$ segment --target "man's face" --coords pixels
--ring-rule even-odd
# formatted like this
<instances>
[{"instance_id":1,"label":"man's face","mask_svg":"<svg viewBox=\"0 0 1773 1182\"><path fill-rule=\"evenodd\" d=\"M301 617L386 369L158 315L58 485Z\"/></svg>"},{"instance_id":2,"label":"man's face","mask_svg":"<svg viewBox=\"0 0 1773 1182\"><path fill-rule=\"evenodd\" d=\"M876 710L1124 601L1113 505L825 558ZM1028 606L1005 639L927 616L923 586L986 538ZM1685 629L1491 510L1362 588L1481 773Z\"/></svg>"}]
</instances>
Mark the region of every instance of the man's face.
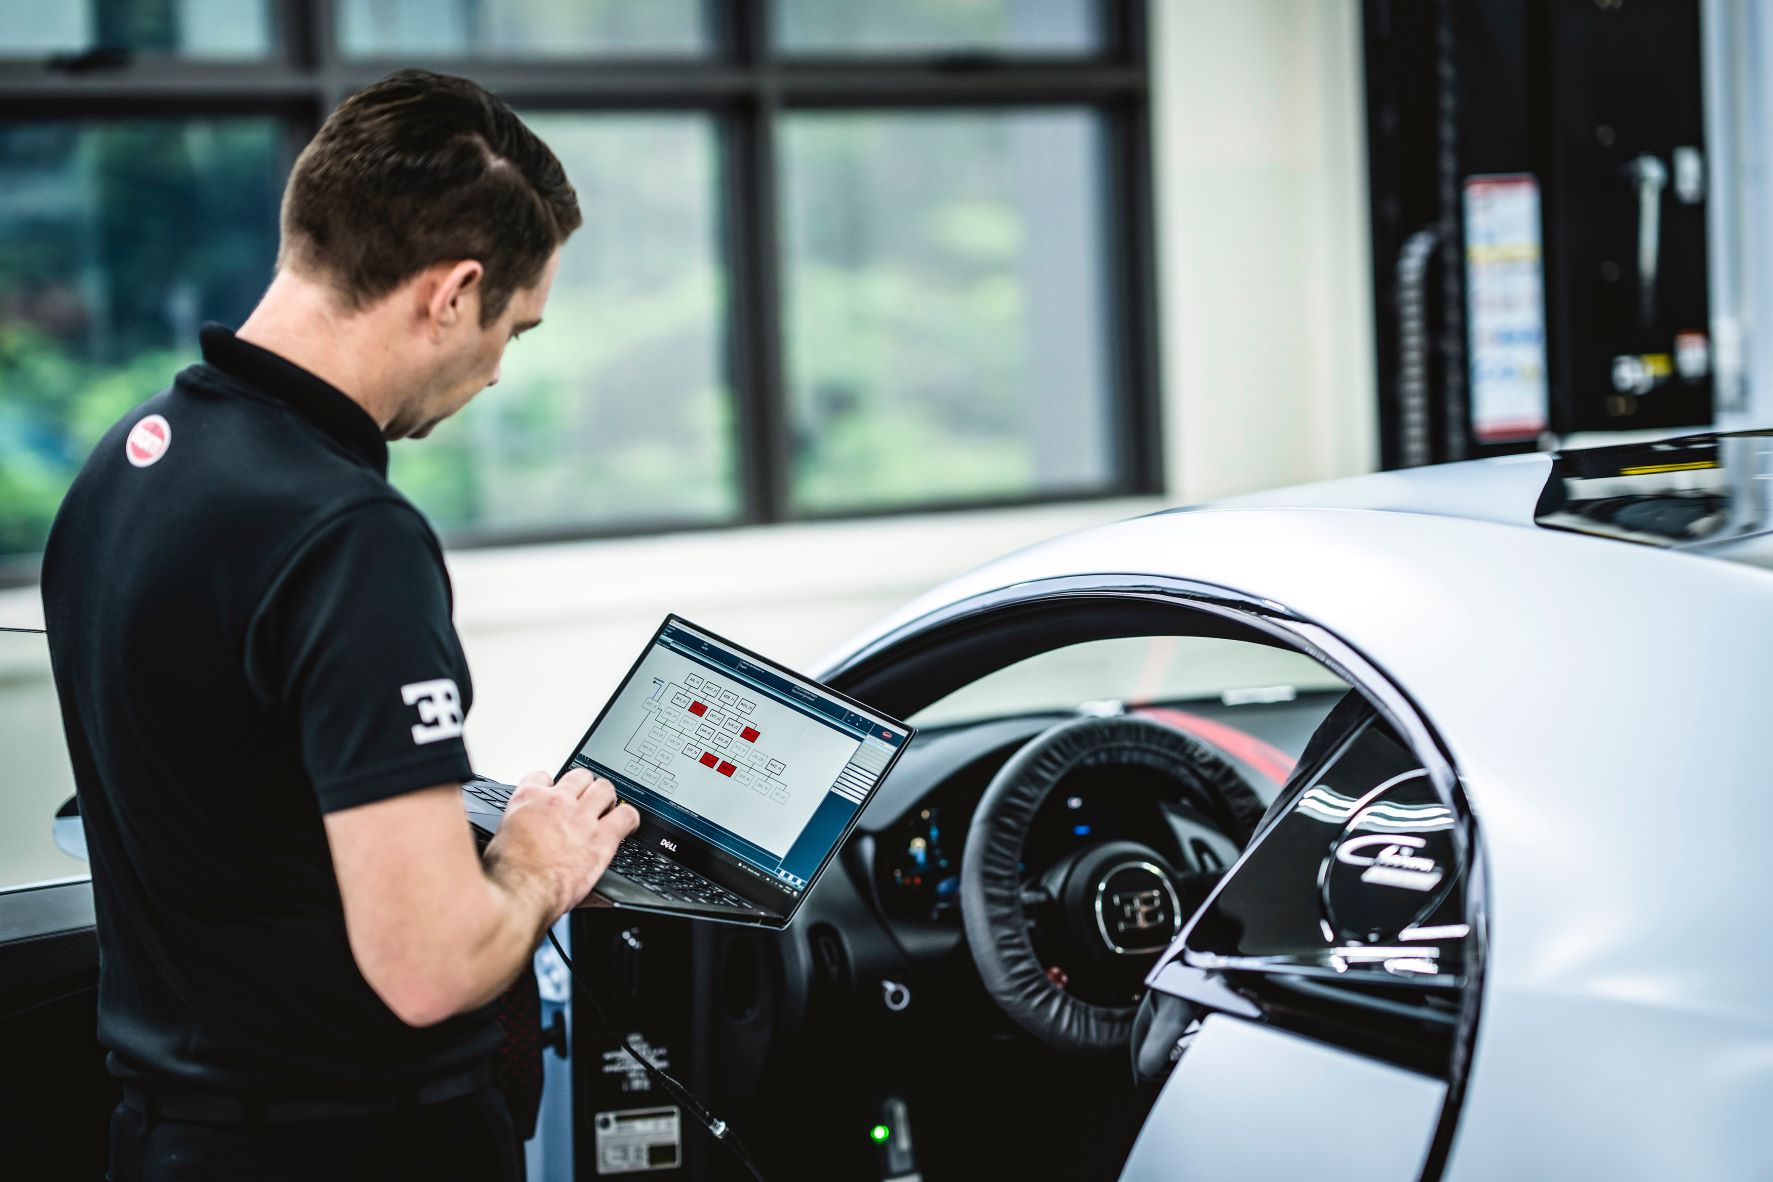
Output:
<instances>
[{"instance_id":1,"label":"man's face","mask_svg":"<svg viewBox=\"0 0 1773 1182\"><path fill-rule=\"evenodd\" d=\"M478 392L498 382L504 350L512 340L540 324L560 256L557 249L533 286L517 289L501 314L482 326L478 289L465 294L459 319L445 329L435 354L433 373L383 432L389 438L424 438L439 422L461 410Z\"/></svg>"}]
</instances>

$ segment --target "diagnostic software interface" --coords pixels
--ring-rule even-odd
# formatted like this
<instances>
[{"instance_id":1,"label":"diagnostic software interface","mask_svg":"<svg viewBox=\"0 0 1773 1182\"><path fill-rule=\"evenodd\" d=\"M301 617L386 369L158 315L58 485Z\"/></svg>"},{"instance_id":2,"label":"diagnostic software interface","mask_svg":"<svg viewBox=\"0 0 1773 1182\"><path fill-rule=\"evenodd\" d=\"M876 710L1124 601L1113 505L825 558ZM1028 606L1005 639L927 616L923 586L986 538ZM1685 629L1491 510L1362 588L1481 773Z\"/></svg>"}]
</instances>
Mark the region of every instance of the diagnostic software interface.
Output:
<instances>
[{"instance_id":1,"label":"diagnostic software interface","mask_svg":"<svg viewBox=\"0 0 1773 1182\"><path fill-rule=\"evenodd\" d=\"M814 684L761 665L685 623L668 621L573 760L615 782L629 799L701 838L790 893L798 893L820 866L908 736L900 725L858 710Z\"/></svg>"}]
</instances>

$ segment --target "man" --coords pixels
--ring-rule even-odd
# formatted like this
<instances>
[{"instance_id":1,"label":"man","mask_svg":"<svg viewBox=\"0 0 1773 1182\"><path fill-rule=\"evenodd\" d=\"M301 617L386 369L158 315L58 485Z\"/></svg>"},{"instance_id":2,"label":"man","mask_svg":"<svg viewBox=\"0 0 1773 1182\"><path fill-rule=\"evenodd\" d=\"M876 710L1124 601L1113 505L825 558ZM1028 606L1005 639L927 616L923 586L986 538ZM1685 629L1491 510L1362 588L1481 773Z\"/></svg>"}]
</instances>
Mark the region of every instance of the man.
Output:
<instances>
[{"instance_id":1,"label":"man","mask_svg":"<svg viewBox=\"0 0 1773 1182\"><path fill-rule=\"evenodd\" d=\"M588 774L527 776L483 862L476 855L457 792L470 767L460 734L473 697L438 543L422 516L386 481L387 439L422 436L496 380L506 343L540 323L562 243L581 222L575 195L557 159L500 101L463 80L407 70L342 103L297 161L283 200L281 257L268 293L237 334L206 326L202 361L116 425L93 452L64 502L46 549L42 581L56 681L92 858L100 951L99 1035L126 1096L112 1119L112 1178L511 1178L519 1168L509 1118L487 1080L500 1033L486 1005L513 981L548 925L588 893L637 815Z\"/></svg>"}]
</instances>

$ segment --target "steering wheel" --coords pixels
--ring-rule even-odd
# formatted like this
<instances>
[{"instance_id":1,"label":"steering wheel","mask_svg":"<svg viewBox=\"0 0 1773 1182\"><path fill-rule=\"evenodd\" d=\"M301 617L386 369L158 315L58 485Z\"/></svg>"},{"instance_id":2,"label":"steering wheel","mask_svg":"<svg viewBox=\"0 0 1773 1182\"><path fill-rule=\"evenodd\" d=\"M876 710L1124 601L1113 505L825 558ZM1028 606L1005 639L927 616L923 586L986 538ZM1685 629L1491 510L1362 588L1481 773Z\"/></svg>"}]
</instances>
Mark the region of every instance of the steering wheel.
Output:
<instances>
[{"instance_id":1,"label":"steering wheel","mask_svg":"<svg viewBox=\"0 0 1773 1182\"><path fill-rule=\"evenodd\" d=\"M988 993L1013 1021L1054 1048L1079 1055L1125 1048L1137 1007L1079 996L1061 973L1044 966L1032 940L1030 910L1057 919L1058 939L1072 953L1134 981L1140 981L1182 925L1184 896L1198 906L1202 876L1182 875L1151 847L1132 841L1103 841L1074 852L1050 868L1022 867L1025 841L1036 816L1055 786L1080 765L1106 764L1154 770L1175 781L1187 803L1241 849L1250 839L1265 810L1260 798L1234 766L1186 734L1147 718L1116 716L1067 720L1036 736L1004 764L986 788L971 822L961 861L961 907L968 943Z\"/></svg>"}]
</instances>

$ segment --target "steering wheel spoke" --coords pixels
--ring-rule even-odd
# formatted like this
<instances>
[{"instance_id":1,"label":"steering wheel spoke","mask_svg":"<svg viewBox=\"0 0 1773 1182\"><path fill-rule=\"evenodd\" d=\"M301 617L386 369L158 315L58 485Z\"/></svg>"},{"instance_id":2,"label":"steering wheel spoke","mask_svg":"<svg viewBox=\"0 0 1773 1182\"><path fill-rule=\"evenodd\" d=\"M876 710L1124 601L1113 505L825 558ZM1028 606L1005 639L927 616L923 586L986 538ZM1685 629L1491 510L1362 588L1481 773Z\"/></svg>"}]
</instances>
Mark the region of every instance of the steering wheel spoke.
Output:
<instances>
[{"instance_id":1,"label":"steering wheel spoke","mask_svg":"<svg viewBox=\"0 0 1773 1182\"><path fill-rule=\"evenodd\" d=\"M1035 882L1024 886L1020 893L1022 927L1032 939L1044 933L1051 924L1058 899L1045 883Z\"/></svg>"}]
</instances>

